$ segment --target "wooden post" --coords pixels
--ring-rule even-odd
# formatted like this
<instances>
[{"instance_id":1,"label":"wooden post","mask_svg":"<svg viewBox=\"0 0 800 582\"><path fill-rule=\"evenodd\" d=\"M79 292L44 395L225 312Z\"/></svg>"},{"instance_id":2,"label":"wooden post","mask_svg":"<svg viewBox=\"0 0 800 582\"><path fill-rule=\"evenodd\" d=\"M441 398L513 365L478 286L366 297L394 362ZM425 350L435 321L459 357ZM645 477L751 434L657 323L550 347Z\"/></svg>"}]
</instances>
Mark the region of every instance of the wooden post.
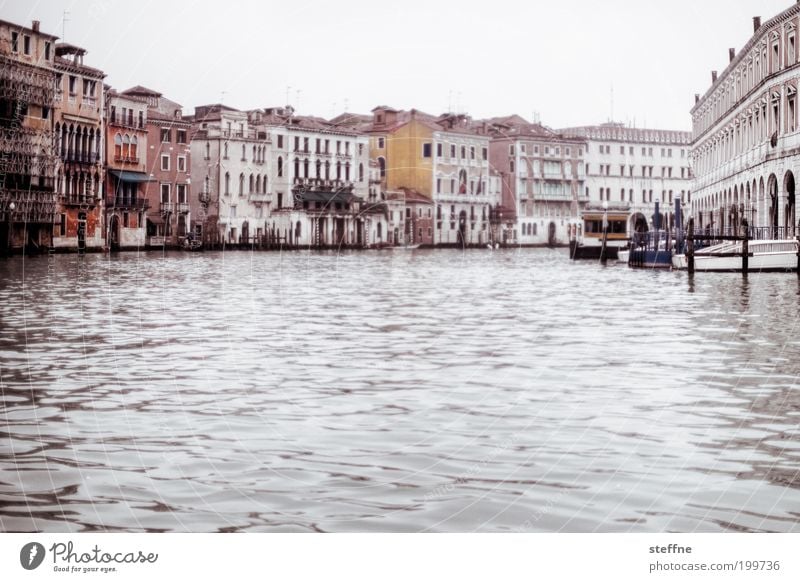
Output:
<instances>
[{"instance_id":1,"label":"wooden post","mask_svg":"<svg viewBox=\"0 0 800 582\"><path fill-rule=\"evenodd\" d=\"M693 234L694 224L694 219L690 217L688 221L687 230L687 246L686 253L688 274L693 275L695 268L694 259L694 238Z\"/></svg>"},{"instance_id":2,"label":"wooden post","mask_svg":"<svg viewBox=\"0 0 800 582\"><path fill-rule=\"evenodd\" d=\"M748 272L749 260L749 232L747 220L743 218L741 227L743 232L742 245L742 270L743 276L747 276Z\"/></svg>"},{"instance_id":3,"label":"wooden post","mask_svg":"<svg viewBox=\"0 0 800 582\"><path fill-rule=\"evenodd\" d=\"M607 261L607 248L608 228L607 211L605 211L603 219L603 228L602 243L600 255L600 261L604 263Z\"/></svg>"}]
</instances>

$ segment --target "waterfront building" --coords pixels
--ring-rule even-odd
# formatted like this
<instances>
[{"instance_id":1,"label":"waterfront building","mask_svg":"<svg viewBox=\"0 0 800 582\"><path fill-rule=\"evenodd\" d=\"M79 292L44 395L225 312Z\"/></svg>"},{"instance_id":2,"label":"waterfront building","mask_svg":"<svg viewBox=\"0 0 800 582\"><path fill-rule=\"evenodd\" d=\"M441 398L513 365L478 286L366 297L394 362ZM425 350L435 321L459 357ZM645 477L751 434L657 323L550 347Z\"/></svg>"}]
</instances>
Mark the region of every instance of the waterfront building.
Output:
<instances>
[{"instance_id":1,"label":"waterfront building","mask_svg":"<svg viewBox=\"0 0 800 582\"><path fill-rule=\"evenodd\" d=\"M615 208L627 203L631 211L631 218L628 227L629 232L652 230L655 226L656 201L659 207L661 229L672 227L674 219L674 200L681 200L684 214L688 214L688 206L692 198L691 175L691 133L686 131L647 129L628 127L621 123L603 123L605 124L566 128L559 131L565 135L586 140L583 153L584 173L584 190L583 201L599 207L604 203L615 203Z\"/></svg>"},{"instance_id":2,"label":"waterfront building","mask_svg":"<svg viewBox=\"0 0 800 582\"><path fill-rule=\"evenodd\" d=\"M691 213L698 227L715 230L736 229L745 217L751 226L764 227L771 237L794 236L797 223L795 180L800 167L800 137L797 93L800 70L798 27L800 23L800 5L795 4L763 24L758 16L753 21L753 34L742 50L729 49L727 66L719 75L712 70L710 87L702 96L696 95L692 110L693 136L692 157L696 174Z\"/></svg>"},{"instance_id":3,"label":"waterfront building","mask_svg":"<svg viewBox=\"0 0 800 582\"><path fill-rule=\"evenodd\" d=\"M498 216L505 212L512 225L504 239L506 244L563 246L567 244L579 221L579 211L587 200L584 187L585 173L583 158L586 141L580 137L568 137L538 123L531 123L517 115L488 119L484 124L492 139L490 147L491 167L500 173L502 186L502 208L495 209Z\"/></svg>"},{"instance_id":4,"label":"waterfront building","mask_svg":"<svg viewBox=\"0 0 800 582\"><path fill-rule=\"evenodd\" d=\"M221 104L196 106L192 117L191 154L190 158L192 191L189 202L189 211L194 219L192 225L194 233L208 245L246 245L259 244L270 236L270 206L273 201L270 166L271 141L268 132L252 123L247 113Z\"/></svg>"},{"instance_id":5,"label":"waterfront building","mask_svg":"<svg viewBox=\"0 0 800 582\"><path fill-rule=\"evenodd\" d=\"M138 97L147 103L146 123L149 147L147 151L147 171L152 180L145 183L145 195L148 206L147 212L146 241L148 247L175 247L181 244L189 229L191 218L189 203L189 192L191 185L191 149L189 143L192 123L183 119L181 105L164 97L161 93L141 86L136 86L121 93L126 96Z\"/></svg>"},{"instance_id":6,"label":"waterfront building","mask_svg":"<svg viewBox=\"0 0 800 582\"><path fill-rule=\"evenodd\" d=\"M490 190L489 138L467 115L447 113L437 117L416 110L400 111L384 105L373 109L372 125L369 129L371 157L377 161L384 191L401 192L412 196L414 203L412 215L406 208L406 217L428 218L417 214L432 211L432 226L413 229L407 223L403 232L414 234L414 244L445 246L454 245L485 244L491 239L490 217L492 209L499 203L499 192ZM422 204L421 197L432 202L428 209Z\"/></svg>"},{"instance_id":7,"label":"waterfront building","mask_svg":"<svg viewBox=\"0 0 800 582\"><path fill-rule=\"evenodd\" d=\"M56 187L58 195L58 208L52 234L52 248L77 251L102 249L106 245L103 217L104 206L102 200L104 135L103 129L104 105L104 73L83 63L86 50L70 44L60 43L55 46L54 68L56 72L56 99L54 113L55 146L58 156Z\"/></svg>"},{"instance_id":8,"label":"waterfront building","mask_svg":"<svg viewBox=\"0 0 800 582\"><path fill-rule=\"evenodd\" d=\"M56 93L56 80L54 66L56 37L39 31L39 21L33 21L31 28L0 20L0 251L5 252L39 252L50 247L57 206L55 184L57 161L53 117Z\"/></svg>"},{"instance_id":9,"label":"waterfront building","mask_svg":"<svg viewBox=\"0 0 800 582\"><path fill-rule=\"evenodd\" d=\"M272 138L271 158L275 199L271 220L272 227L287 244L298 246L325 247L363 247L378 243L383 240L386 227L380 216L384 209L370 205L370 212L365 214L365 203L370 201L370 174L369 141L367 137L353 130L317 117L297 115L290 105L251 112L251 116Z\"/></svg>"},{"instance_id":10,"label":"waterfront building","mask_svg":"<svg viewBox=\"0 0 800 582\"><path fill-rule=\"evenodd\" d=\"M131 249L143 249L146 245L145 211L150 207L146 195L147 183L154 180L148 171L147 101L140 97L121 94L107 87L105 117L106 121L105 148L106 187L105 198L105 209L107 230L106 239L108 245L112 250Z\"/></svg>"}]
</instances>

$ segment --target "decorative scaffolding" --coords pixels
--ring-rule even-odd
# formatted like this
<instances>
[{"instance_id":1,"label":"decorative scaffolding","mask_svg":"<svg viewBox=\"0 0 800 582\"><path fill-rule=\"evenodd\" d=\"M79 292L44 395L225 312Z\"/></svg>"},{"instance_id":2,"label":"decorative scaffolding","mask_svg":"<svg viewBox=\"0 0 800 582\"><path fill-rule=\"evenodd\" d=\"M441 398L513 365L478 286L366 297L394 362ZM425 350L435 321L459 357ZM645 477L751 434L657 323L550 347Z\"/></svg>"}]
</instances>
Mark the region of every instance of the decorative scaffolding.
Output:
<instances>
[{"instance_id":1,"label":"decorative scaffolding","mask_svg":"<svg viewBox=\"0 0 800 582\"><path fill-rule=\"evenodd\" d=\"M0 155L0 222L52 223L56 213L55 177L57 160L54 134L50 119L43 122L40 128L30 127L29 110L31 105L52 108L55 102L56 90L55 72L27 64L0 54Z\"/></svg>"}]
</instances>

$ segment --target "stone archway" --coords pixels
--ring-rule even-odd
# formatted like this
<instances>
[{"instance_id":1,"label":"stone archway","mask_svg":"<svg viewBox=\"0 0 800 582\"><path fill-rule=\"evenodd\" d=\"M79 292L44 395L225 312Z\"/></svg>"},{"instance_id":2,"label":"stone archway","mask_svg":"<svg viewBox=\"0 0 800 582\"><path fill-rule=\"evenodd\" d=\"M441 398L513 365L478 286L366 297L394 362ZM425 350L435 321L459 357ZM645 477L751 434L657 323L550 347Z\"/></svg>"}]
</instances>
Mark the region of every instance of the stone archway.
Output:
<instances>
[{"instance_id":1,"label":"stone archway","mask_svg":"<svg viewBox=\"0 0 800 582\"><path fill-rule=\"evenodd\" d=\"M795 193L795 181L792 170L786 172L784 179L784 188L786 195L786 200L784 218L784 222L785 236L795 236L796 216Z\"/></svg>"}]
</instances>

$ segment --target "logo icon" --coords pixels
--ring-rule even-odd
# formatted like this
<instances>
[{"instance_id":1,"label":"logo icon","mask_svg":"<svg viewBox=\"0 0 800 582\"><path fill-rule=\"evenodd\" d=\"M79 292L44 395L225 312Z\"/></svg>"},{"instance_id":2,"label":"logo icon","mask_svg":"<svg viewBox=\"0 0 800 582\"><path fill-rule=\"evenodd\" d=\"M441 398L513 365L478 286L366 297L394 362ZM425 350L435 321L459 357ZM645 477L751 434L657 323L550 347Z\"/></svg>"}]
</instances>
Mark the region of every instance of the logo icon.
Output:
<instances>
[{"instance_id":1,"label":"logo icon","mask_svg":"<svg viewBox=\"0 0 800 582\"><path fill-rule=\"evenodd\" d=\"M20 562L23 568L27 570L33 570L40 566L45 557L45 549L42 544L35 542L31 542L24 545L20 552Z\"/></svg>"}]
</instances>

